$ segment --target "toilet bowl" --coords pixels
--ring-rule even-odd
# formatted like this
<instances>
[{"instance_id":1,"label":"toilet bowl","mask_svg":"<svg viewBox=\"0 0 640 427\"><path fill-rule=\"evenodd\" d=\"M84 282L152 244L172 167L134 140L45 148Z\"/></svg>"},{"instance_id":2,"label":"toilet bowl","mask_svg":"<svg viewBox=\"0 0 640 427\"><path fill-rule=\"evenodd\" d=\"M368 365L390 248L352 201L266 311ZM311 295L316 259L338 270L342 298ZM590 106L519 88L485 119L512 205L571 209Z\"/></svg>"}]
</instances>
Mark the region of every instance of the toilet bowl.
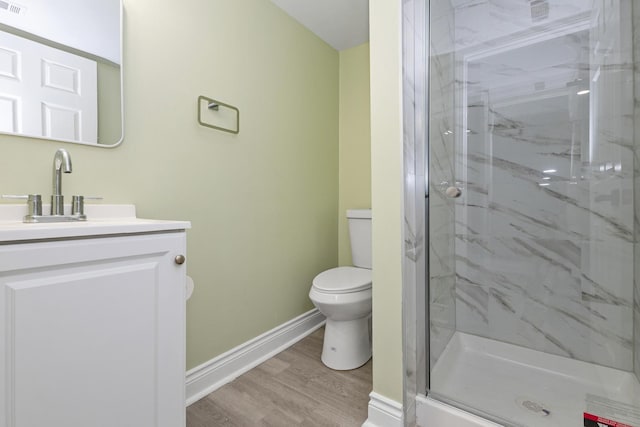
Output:
<instances>
[{"instance_id":1,"label":"toilet bowl","mask_svg":"<svg viewBox=\"0 0 640 427\"><path fill-rule=\"evenodd\" d=\"M315 276L308 296L322 314L327 317L321 360L327 367L338 370L348 370L363 366L371 357L371 343L369 329L369 321L372 305L371 238L371 210L348 210L347 214L349 221L352 255L354 266L344 266L327 270Z\"/></svg>"},{"instance_id":2,"label":"toilet bowl","mask_svg":"<svg viewBox=\"0 0 640 427\"><path fill-rule=\"evenodd\" d=\"M371 270L354 267L338 267L319 274L314 280L309 294L310 298L319 311L327 317L325 328L322 356L322 362L328 367L338 370L347 370L357 368L367 362L371 356L371 345L369 333L369 318L371 311L372 292L371 287Z\"/></svg>"}]
</instances>

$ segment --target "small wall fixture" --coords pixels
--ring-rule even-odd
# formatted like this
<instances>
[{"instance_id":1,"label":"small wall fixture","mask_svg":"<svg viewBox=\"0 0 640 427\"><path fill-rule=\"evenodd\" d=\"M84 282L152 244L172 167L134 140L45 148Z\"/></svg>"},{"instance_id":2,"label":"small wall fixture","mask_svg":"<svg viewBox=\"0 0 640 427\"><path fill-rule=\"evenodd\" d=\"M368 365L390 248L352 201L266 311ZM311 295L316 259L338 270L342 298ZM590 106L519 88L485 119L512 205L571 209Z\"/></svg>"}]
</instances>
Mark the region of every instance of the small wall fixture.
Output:
<instances>
[{"instance_id":1,"label":"small wall fixture","mask_svg":"<svg viewBox=\"0 0 640 427\"><path fill-rule=\"evenodd\" d=\"M229 133L238 134L239 132L240 116L239 109L229 104L203 96L198 96L198 123L203 126Z\"/></svg>"}]
</instances>

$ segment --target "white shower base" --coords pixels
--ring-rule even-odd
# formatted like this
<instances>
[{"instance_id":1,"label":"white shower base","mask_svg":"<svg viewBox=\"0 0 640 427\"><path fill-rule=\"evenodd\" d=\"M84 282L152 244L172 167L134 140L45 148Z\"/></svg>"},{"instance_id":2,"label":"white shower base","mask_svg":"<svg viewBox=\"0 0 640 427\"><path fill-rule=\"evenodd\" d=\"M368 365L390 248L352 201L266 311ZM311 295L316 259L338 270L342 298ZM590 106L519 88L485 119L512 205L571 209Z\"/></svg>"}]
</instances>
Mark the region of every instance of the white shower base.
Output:
<instances>
[{"instance_id":1,"label":"white shower base","mask_svg":"<svg viewBox=\"0 0 640 427\"><path fill-rule=\"evenodd\" d=\"M640 384L633 373L627 372L561 357L463 333L456 332L431 373L431 390L436 394L501 418L515 425L531 426L583 426L583 413L587 412L636 427L640 427ZM454 408L439 406L437 402L418 399L418 422L425 427L436 425L491 425Z\"/></svg>"}]
</instances>

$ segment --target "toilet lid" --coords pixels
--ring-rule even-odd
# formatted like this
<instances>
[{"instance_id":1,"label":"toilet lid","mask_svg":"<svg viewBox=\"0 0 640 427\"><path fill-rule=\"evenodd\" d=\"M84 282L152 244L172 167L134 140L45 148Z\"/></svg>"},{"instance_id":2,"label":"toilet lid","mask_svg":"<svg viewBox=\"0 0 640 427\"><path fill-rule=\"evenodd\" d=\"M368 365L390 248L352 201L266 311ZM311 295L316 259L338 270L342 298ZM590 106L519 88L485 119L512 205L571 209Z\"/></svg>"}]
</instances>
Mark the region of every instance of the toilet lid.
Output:
<instances>
[{"instance_id":1,"label":"toilet lid","mask_svg":"<svg viewBox=\"0 0 640 427\"><path fill-rule=\"evenodd\" d=\"M351 267L337 267L323 272L319 274L314 278L312 283L315 288L320 291L330 293L343 293L354 292L371 288L372 278L371 270L363 268Z\"/></svg>"}]
</instances>

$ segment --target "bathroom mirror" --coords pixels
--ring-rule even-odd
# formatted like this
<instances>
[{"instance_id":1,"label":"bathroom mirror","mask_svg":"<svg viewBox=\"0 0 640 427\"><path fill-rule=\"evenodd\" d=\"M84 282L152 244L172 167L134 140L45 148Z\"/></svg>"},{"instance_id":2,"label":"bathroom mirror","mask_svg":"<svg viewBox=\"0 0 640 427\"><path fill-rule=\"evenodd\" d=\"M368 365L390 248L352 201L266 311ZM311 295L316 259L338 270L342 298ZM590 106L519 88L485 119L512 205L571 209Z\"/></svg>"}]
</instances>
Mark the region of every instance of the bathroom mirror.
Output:
<instances>
[{"instance_id":1,"label":"bathroom mirror","mask_svg":"<svg viewBox=\"0 0 640 427\"><path fill-rule=\"evenodd\" d=\"M18 135L33 138L77 143L105 148L118 146L123 140L122 28L122 0L0 0L0 134Z\"/></svg>"}]
</instances>

